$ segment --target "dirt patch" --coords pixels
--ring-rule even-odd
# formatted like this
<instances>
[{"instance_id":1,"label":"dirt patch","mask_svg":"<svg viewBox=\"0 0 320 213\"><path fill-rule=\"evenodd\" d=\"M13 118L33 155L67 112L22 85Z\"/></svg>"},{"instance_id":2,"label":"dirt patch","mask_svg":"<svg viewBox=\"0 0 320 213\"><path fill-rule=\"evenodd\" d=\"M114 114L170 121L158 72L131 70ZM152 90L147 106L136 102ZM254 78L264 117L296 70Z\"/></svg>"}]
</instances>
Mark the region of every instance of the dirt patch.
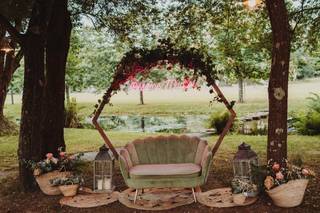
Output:
<instances>
[{"instance_id":1,"label":"dirt patch","mask_svg":"<svg viewBox=\"0 0 320 213\"><path fill-rule=\"evenodd\" d=\"M31 193L22 193L17 186L18 181L17 178L7 178L1 182L0 197L0 212L20 212L24 213L39 212L56 212L67 213L74 212L78 213L87 212L92 212L96 213L105 212L115 213L138 212L145 212L127 208L118 201L107 206L105 206L87 209L79 209L65 206L61 207L59 203L61 196L48 196L38 191ZM271 200L266 195L262 194L257 202L252 205L243 207L223 208L223 209L207 207L198 203L194 203L184 206L161 212L195 212L199 213L204 212L227 212L244 212L248 213L253 212L270 212L274 213L281 212L297 213L302 212L319 212L320 206L320 188L317 181L311 181L308 186L303 204L298 207L287 209L280 208L273 205ZM224 187L228 186L232 178L232 171L230 166L219 163L219 167L216 162L209 176L208 181L202 188L202 191L207 191L216 188ZM120 173L119 168L116 168L115 181L118 191L123 191L127 188ZM89 164L85 173L86 186L91 187L92 177L91 165ZM320 171L318 166L313 168L319 175Z\"/></svg>"}]
</instances>

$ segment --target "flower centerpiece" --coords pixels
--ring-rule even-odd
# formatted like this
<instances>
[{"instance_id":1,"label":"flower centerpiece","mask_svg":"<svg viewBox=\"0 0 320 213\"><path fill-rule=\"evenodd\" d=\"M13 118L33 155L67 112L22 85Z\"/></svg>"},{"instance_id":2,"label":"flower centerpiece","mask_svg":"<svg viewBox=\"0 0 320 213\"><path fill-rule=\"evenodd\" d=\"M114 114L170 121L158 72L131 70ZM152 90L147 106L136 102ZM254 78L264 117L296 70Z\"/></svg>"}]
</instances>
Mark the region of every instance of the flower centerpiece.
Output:
<instances>
[{"instance_id":1,"label":"flower centerpiece","mask_svg":"<svg viewBox=\"0 0 320 213\"><path fill-rule=\"evenodd\" d=\"M46 159L37 162L30 160L24 160L25 164L32 170L36 180L42 192L48 195L57 195L62 193L57 186L52 186L49 181L50 179L59 178L63 178L69 176L73 172L77 170L77 168L81 163L80 157L84 154L82 153L75 155L69 155L60 148L59 147L58 153L59 153L58 157L54 157L53 153L46 153Z\"/></svg>"},{"instance_id":2,"label":"flower centerpiece","mask_svg":"<svg viewBox=\"0 0 320 213\"><path fill-rule=\"evenodd\" d=\"M78 188L83 184L84 180L83 178L79 176L74 176L73 175L69 176L60 178L55 178L50 180L50 184L53 186L57 186L64 196L75 196L77 193Z\"/></svg>"},{"instance_id":3,"label":"flower centerpiece","mask_svg":"<svg viewBox=\"0 0 320 213\"><path fill-rule=\"evenodd\" d=\"M285 160L282 163L282 165L286 165L286 167L282 166L277 162L270 160L267 166L267 175L264 181L264 185L268 194L272 199L275 205L282 207L292 207L300 205L302 202L304 195L309 179L315 177L315 173L310 169L303 167L294 165Z\"/></svg>"},{"instance_id":4,"label":"flower centerpiece","mask_svg":"<svg viewBox=\"0 0 320 213\"><path fill-rule=\"evenodd\" d=\"M233 197L233 202L239 205L241 205L245 203L247 197L255 197L258 195L259 189L258 191L258 186L252 182L253 181L238 178L234 178L231 183L232 187Z\"/></svg>"}]
</instances>

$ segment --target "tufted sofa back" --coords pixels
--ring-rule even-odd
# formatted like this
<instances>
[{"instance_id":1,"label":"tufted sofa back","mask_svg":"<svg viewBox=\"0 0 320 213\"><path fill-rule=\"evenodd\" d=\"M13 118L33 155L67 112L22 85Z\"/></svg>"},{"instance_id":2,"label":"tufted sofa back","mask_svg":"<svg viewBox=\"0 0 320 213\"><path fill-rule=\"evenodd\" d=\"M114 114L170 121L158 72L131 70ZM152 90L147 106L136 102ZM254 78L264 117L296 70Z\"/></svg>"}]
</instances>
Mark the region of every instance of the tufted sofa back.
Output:
<instances>
[{"instance_id":1,"label":"tufted sofa back","mask_svg":"<svg viewBox=\"0 0 320 213\"><path fill-rule=\"evenodd\" d=\"M134 140L134 141L126 145L125 148L127 150L133 165L144 164L160 164L183 163L192 163L201 164L202 156L204 150L208 147L207 142L197 137L192 137L184 135L180 136L172 135L170 136L166 136L150 137L143 139Z\"/></svg>"}]
</instances>

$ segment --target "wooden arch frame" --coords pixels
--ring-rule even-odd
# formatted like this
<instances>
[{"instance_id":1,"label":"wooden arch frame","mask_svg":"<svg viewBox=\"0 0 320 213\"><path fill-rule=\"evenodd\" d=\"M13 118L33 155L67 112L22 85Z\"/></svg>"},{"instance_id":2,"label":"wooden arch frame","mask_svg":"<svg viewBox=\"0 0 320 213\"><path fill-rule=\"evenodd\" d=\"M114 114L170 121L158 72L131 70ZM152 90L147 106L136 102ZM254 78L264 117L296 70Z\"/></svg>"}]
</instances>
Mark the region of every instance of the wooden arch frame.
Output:
<instances>
[{"instance_id":1,"label":"wooden arch frame","mask_svg":"<svg viewBox=\"0 0 320 213\"><path fill-rule=\"evenodd\" d=\"M233 105L229 103L215 82L216 76L215 66L209 59L203 60L207 58L198 49L175 49L171 43L164 39L156 48L150 50L140 49L133 49L124 56L116 68L116 72L110 87L106 91L102 99L96 107L92 121L93 124L100 134L106 144L112 151L116 159L118 159L118 155L112 143L101 126L99 125L98 120L99 117L106 104L108 104L113 94L120 89L120 85L124 83L129 79L139 73L145 73L154 67L166 63L175 64L179 63L182 66L193 70L196 76L200 74L206 77L207 85L212 87L211 92L215 92L216 94L215 100L223 103L229 111L231 115L225 127L211 150L213 155L216 153L223 139L231 127L236 115L235 111L232 109Z\"/></svg>"}]
</instances>

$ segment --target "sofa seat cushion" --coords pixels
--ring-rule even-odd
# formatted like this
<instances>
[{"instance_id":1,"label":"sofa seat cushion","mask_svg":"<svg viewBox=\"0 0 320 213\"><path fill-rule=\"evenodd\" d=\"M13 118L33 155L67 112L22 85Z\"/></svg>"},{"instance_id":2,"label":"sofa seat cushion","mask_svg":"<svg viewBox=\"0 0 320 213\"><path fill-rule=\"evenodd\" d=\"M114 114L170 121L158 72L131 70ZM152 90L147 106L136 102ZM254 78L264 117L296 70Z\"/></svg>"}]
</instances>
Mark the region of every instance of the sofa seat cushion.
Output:
<instances>
[{"instance_id":1,"label":"sofa seat cushion","mask_svg":"<svg viewBox=\"0 0 320 213\"><path fill-rule=\"evenodd\" d=\"M195 177L200 176L201 166L198 165L193 163L181 163L179 164L143 164L134 166L129 170L129 174L131 178L142 178L157 177L161 178L162 177L168 178L173 177Z\"/></svg>"}]
</instances>

